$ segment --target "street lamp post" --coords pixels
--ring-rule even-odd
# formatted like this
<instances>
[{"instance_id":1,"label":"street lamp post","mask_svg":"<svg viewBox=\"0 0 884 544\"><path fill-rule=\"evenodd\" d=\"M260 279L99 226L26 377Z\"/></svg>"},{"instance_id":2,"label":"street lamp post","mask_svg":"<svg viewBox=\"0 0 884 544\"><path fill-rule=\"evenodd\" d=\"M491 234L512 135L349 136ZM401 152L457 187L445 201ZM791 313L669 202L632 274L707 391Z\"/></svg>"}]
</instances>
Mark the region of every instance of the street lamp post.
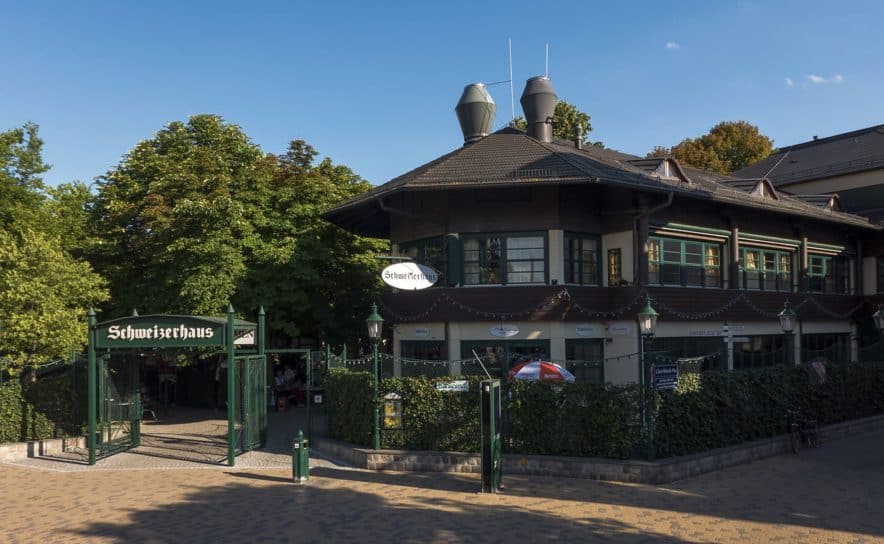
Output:
<instances>
[{"instance_id":1,"label":"street lamp post","mask_svg":"<svg viewBox=\"0 0 884 544\"><path fill-rule=\"evenodd\" d=\"M652 412L653 390L651 371L645 356L646 343L654 338L658 314L650 304L650 297L646 294L645 306L638 314L639 331L641 338L641 364L644 386L644 395L645 399L643 413L643 427L646 433L647 458L652 461L656 456L655 448L653 416Z\"/></svg>"},{"instance_id":2,"label":"street lamp post","mask_svg":"<svg viewBox=\"0 0 884 544\"><path fill-rule=\"evenodd\" d=\"M784 309L778 315L781 327L784 333L784 350L786 361L788 364L791 357L791 364L795 364L795 357L793 343L794 335L793 337L794 326L797 318L797 314L792 308L790 302L786 301L784 305Z\"/></svg>"},{"instance_id":3,"label":"street lamp post","mask_svg":"<svg viewBox=\"0 0 884 544\"><path fill-rule=\"evenodd\" d=\"M371 341L373 349L373 386L374 390L373 407L374 426L373 427L373 445L375 450L380 450L380 423L378 397L379 378L378 357L378 344L380 339L383 322L383 318L378 314L376 304L373 303L370 314L366 320L368 335Z\"/></svg>"}]
</instances>

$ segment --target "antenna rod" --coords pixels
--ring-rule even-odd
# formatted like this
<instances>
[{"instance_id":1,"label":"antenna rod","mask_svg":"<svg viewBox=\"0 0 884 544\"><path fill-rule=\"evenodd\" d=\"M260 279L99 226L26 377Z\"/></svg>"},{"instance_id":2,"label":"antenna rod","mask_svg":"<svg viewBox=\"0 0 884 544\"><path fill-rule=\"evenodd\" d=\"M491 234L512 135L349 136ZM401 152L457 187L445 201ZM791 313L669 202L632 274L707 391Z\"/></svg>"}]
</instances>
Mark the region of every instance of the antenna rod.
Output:
<instances>
[{"instance_id":1,"label":"antenna rod","mask_svg":"<svg viewBox=\"0 0 884 544\"><path fill-rule=\"evenodd\" d=\"M547 42L546 47L546 51L545 72L545 77L549 78L548 77L549 56L549 45Z\"/></svg>"},{"instance_id":2,"label":"antenna rod","mask_svg":"<svg viewBox=\"0 0 884 544\"><path fill-rule=\"evenodd\" d=\"M512 47L511 38L508 39L509 45L509 79L511 94L511 120L515 120L514 99L513 74L512 76Z\"/></svg>"}]
</instances>

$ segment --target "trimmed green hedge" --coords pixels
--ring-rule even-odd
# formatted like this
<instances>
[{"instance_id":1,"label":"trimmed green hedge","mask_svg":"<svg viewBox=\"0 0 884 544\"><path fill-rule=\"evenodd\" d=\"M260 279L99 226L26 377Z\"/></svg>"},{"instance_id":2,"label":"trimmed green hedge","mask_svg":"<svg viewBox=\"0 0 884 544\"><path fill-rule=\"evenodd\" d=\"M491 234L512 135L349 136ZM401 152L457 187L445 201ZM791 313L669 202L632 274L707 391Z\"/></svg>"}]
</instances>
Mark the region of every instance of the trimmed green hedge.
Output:
<instances>
[{"instance_id":1,"label":"trimmed green hedge","mask_svg":"<svg viewBox=\"0 0 884 544\"><path fill-rule=\"evenodd\" d=\"M0 386L0 443L26 441L69 436L79 434L82 429L83 421L75 421L74 414L78 412L70 382L70 376L66 375L45 377L33 382L25 380L4 381ZM85 414L85 410L78 413Z\"/></svg>"},{"instance_id":2,"label":"trimmed green hedge","mask_svg":"<svg viewBox=\"0 0 884 544\"><path fill-rule=\"evenodd\" d=\"M806 417L815 417L822 425L884 413L884 368L865 364L829 364L824 384L806 367L776 367L736 372L682 372L678 389L654 394L654 433L658 457L684 455L785 433L787 409L798 408ZM550 384L537 382L507 383L503 403L505 449L512 453L619 458L640 457L643 450L641 427L642 391L637 385L614 386L585 383ZM452 377L403 377L381 380L379 397L395 390L403 399L403 429L382 431L383 448L478 452L479 446L478 376L456 378L470 381L469 393L451 393L436 391L435 383L452 381ZM329 434L334 438L369 447L373 429L371 373L333 369L327 378L326 387L329 399Z\"/></svg>"}]
</instances>

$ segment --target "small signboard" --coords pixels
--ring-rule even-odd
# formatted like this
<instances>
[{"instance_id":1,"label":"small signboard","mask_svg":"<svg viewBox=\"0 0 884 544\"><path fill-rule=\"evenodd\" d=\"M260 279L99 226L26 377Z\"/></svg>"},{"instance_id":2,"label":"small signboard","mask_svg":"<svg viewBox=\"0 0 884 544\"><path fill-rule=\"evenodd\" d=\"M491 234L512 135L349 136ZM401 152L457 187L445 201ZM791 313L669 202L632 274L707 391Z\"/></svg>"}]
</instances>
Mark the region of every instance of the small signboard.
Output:
<instances>
[{"instance_id":1,"label":"small signboard","mask_svg":"<svg viewBox=\"0 0 884 544\"><path fill-rule=\"evenodd\" d=\"M577 336L584 337L593 336L595 333L595 327L591 324L579 324L575 326L575 332Z\"/></svg>"},{"instance_id":2,"label":"small signboard","mask_svg":"<svg viewBox=\"0 0 884 544\"><path fill-rule=\"evenodd\" d=\"M438 280L438 272L431 267L411 262L404 262L391 265L385 268L381 273L383 281L392 287L403 290L418 290L427 288L433 286Z\"/></svg>"},{"instance_id":3,"label":"small signboard","mask_svg":"<svg viewBox=\"0 0 884 544\"><path fill-rule=\"evenodd\" d=\"M469 382L466 380L457 380L450 382L441 382L436 384L436 388L438 391L449 392L469 392Z\"/></svg>"},{"instance_id":4,"label":"small signboard","mask_svg":"<svg viewBox=\"0 0 884 544\"><path fill-rule=\"evenodd\" d=\"M678 384L678 364L654 364L651 368L651 379L653 388L658 391L663 390L672 390L677 388Z\"/></svg>"},{"instance_id":5,"label":"small signboard","mask_svg":"<svg viewBox=\"0 0 884 544\"><path fill-rule=\"evenodd\" d=\"M520 330L518 326L513 324L506 324L502 323L490 328L490 332L491 336L498 337L511 337L515 336L519 334Z\"/></svg>"},{"instance_id":6,"label":"small signboard","mask_svg":"<svg viewBox=\"0 0 884 544\"><path fill-rule=\"evenodd\" d=\"M609 329L610 334L614 336L624 336L629 334L632 328L627 324L616 324L610 326Z\"/></svg>"},{"instance_id":7,"label":"small signboard","mask_svg":"<svg viewBox=\"0 0 884 544\"><path fill-rule=\"evenodd\" d=\"M425 327L418 327L414 329L414 337L417 338L426 338L430 336L430 332L429 328Z\"/></svg>"}]
</instances>

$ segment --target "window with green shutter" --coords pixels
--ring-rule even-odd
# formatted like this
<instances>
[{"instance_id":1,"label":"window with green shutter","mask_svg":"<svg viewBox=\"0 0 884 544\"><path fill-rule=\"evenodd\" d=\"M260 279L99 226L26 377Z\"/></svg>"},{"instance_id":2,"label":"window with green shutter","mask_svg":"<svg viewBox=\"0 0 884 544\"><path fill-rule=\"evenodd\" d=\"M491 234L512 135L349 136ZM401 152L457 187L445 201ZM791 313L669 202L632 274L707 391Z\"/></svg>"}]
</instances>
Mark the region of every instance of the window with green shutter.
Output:
<instances>
[{"instance_id":1,"label":"window with green shutter","mask_svg":"<svg viewBox=\"0 0 884 544\"><path fill-rule=\"evenodd\" d=\"M697 287L721 287L722 282L721 269L721 245L716 243L653 237L648 239L648 277L650 285Z\"/></svg>"},{"instance_id":2,"label":"window with green shutter","mask_svg":"<svg viewBox=\"0 0 884 544\"><path fill-rule=\"evenodd\" d=\"M770 291L792 291L792 255L787 252L749 248L741 248L741 255L740 270L742 287L746 289Z\"/></svg>"}]
</instances>

